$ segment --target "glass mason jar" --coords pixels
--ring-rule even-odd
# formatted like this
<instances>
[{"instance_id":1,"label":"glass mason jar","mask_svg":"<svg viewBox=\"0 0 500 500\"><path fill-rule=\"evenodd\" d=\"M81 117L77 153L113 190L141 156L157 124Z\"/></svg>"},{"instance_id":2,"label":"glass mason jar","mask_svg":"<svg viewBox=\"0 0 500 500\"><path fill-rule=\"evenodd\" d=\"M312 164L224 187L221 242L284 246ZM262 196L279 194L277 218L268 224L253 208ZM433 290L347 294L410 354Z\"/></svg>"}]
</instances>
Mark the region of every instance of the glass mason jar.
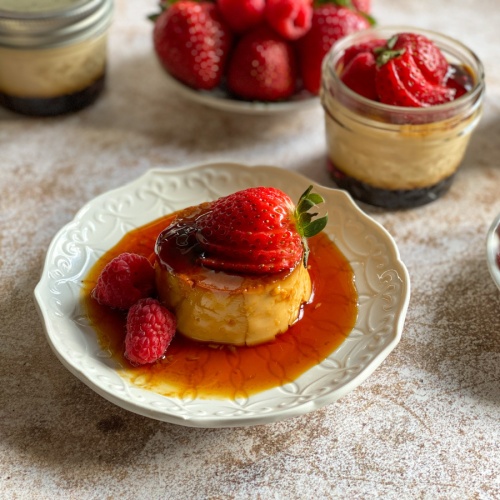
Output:
<instances>
[{"instance_id":1,"label":"glass mason jar","mask_svg":"<svg viewBox=\"0 0 500 500\"><path fill-rule=\"evenodd\" d=\"M338 41L324 59L322 76L321 101L324 108L329 171L338 187L347 191L356 199L370 204L387 208L407 208L419 206L437 199L449 189L466 150L471 134L480 120L485 87L483 66L477 56L460 42L440 34L420 29L405 27L383 27L355 33ZM455 100L444 104L418 108L388 105L365 98L344 85L339 76L342 69L342 57L347 47L375 39L388 39L395 34L412 32L423 35L432 40L443 53L456 74L460 74L470 82L470 90Z\"/></svg>"},{"instance_id":2,"label":"glass mason jar","mask_svg":"<svg viewBox=\"0 0 500 500\"><path fill-rule=\"evenodd\" d=\"M106 62L106 40L108 28L111 22L113 7L113 0L0 0L0 104L6 108L26 115L45 116L56 115L76 111L94 102L104 87Z\"/></svg>"}]
</instances>

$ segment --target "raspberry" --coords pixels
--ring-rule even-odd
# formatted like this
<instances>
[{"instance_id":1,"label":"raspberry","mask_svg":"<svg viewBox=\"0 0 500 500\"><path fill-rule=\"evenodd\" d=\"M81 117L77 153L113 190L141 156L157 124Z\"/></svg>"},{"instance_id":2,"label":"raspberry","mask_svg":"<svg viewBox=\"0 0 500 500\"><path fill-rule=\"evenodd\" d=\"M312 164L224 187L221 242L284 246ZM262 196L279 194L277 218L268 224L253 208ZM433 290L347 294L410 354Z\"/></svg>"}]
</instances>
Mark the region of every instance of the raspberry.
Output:
<instances>
[{"instance_id":1,"label":"raspberry","mask_svg":"<svg viewBox=\"0 0 500 500\"><path fill-rule=\"evenodd\" d=\"M147 297L153 294L155 287L155 271L148 259L141 255L129 253L122 253L107 264L104 268L99 277L96 285L92 292L92 297L100 303L100 304L119 309L128 309L140 299Z\"/></svg>"},{"instance_id":2,"label":"raspberry","mask_svg":"<svg viewBox=\"0 0 500 500\"><path fill-rule=\"evenodd\" d=\"M307 33L311 27L313 11L312 4L309 0L267 0L266 5L266 18L270 26L286 39L291 40L295 40L301 37Z\"/></svg>"},{"instance_id":3,"label":"raspberry","mask_svg":"<svg viewBox=\"0 0 500 500\"><path fill-rule=\"evenodd\" d=\"M145 298L140 300L130 308L127 317L125 345L125 355L133 364L140 365L152 363L161 358L170 344L176 329L176 318L169 310L164 307L155 299L149 298Z\"/></svg>"}]
</instances>

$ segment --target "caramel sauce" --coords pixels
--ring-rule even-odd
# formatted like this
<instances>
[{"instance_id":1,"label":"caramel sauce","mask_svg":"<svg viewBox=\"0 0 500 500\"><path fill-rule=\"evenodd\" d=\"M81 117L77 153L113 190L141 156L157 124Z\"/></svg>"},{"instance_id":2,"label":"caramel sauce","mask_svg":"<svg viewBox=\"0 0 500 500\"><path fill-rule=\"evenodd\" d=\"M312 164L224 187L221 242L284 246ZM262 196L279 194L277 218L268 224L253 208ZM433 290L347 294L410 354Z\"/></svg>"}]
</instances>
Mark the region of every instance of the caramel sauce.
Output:
<instances>
[{"instance_id":1,"label":"caramel sauce","mask_svg":"<svg viewBox=\"0 0 500 500\"><path fill-rule=\"evenodd\" d=\"M250 347L225 346L195 342L177 334L163 358L154 364L137 367L131 365L123 356L126 318L126 313L101 306L89 296L100 273L108 262L122 252L135 252L154 260L154 250L157 237L173 219L173 214L159 219L126 234L118 244L104 254L92 268L83 282L83 302L91 324L97 333L101 347L110 353L120 366L119 374L135 385L167 396L185 399L200 398L234 399L247 397L256 393L292 382L306 371L326 358L343 342L354 326L357 315L357 294L354 282L354 274L348 261L325 234L321 233L309 240L310 252L308 267L313 287L313 298L303 306L299 320L272 342Z\"/></svg>"}]
</instances>

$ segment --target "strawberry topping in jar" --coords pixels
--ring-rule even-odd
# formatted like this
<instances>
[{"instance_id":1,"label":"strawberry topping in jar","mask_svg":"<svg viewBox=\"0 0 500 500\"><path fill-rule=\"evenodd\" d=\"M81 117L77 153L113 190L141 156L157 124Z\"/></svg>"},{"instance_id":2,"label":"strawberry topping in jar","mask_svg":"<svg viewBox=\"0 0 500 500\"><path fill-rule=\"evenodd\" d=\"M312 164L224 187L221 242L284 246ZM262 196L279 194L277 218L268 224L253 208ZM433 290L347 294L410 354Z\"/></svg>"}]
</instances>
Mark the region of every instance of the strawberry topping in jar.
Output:
<instances>
[{"instance_id":1,"label":"strawberry topping in jar","mask_svg":"<svg viewBox=\"0 0 500 500\"><path fill-rule=\"evenodd\" d=\"M463 158L472 132L480 120L485 87L483 67L477 56L460 42L438 33L407 27L392 27L366 30L346 37L336 43L324 60L322 78L321 99L325 114L329 170L337 186L348 191L354 198L370 204L387 208L408 208L423 205L437 199L449 189Z\"/></svg>"}]
</instances>

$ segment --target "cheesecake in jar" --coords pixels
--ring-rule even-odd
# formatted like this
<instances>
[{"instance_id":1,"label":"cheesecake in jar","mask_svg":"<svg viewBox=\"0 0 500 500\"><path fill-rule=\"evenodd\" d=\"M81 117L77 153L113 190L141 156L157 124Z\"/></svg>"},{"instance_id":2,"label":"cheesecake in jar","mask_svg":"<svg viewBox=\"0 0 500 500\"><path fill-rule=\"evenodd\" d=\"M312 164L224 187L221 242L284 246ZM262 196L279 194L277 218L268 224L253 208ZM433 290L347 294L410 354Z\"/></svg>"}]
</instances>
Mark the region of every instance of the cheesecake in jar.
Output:
<instances>
[{"instance_id":1,"label":"cheesecake in jar","mask_svg":"<svg viewBox=\"0 0 500 500\"><path fill-rule=\"evenodd\" d=\"M34 116L51 116L77 111L93 103L103 90L105 82L107 51L107 32L111 22L113 9L113 0L47 0L42 2L35 0L0 0L0 105L18 113Z\"/></svg>"},{"instance_id":2,"label":"cheesecake in jar","mask_svg":"<svg viewBox=\"0 0 500 500\"><path fill-rule=\"evenodd\" d=\"M324 60L322 81L321 100L324 109L329 171L337 186L348 191L355 199L377 206L396 209L420 206L437 199L449 189L466 151L471 134L480 120L485 87L483 67L477 56L463 44L446 36L429 31L405 27L387 27L363 31L346 37L335 44Z\"/></svg>"}]
</instances>

